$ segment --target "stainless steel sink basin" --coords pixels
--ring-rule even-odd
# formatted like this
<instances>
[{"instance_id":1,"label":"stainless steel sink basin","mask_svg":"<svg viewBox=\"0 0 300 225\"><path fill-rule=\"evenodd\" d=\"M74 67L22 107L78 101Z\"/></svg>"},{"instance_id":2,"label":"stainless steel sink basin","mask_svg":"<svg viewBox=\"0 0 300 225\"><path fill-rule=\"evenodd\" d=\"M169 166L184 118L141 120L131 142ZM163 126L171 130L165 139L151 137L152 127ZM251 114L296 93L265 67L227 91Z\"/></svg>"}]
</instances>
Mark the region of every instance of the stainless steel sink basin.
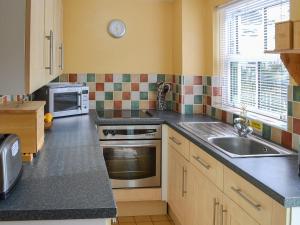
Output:
<instances>
[{"instance_id":1,"label":"stainless steel sink basin","mask_svg":"<svg viewBox=\"0 0 300 225\"><path fill-rule=\"evenodd\" d=\"M271 156L275 156L288 155L293 154L293 153L284 149L274 145L274 146L264 141L260 140L256 138L249 137L245 138L236 136L238 137L223 137L209 138L208 141L213 145L225 153L231 156L232 157L248 157Z\"/></svg>"},{"instance_id":2,"label":"stainless steel sink basin","mask_svg":"<svg viewBox=\"0 0 300 225\"><path fill-rule=\"evenodd\" d=\"M246 138L238 136L232 126L230 126L221 122L184 122L179 124L183 128L200 138L206 141L219 150L231 157L258 157L275 156L294 155L295 153L284 148L280 146L264 140L257 137L253 135L250 135Z\"/></svg>"}]
</instances>

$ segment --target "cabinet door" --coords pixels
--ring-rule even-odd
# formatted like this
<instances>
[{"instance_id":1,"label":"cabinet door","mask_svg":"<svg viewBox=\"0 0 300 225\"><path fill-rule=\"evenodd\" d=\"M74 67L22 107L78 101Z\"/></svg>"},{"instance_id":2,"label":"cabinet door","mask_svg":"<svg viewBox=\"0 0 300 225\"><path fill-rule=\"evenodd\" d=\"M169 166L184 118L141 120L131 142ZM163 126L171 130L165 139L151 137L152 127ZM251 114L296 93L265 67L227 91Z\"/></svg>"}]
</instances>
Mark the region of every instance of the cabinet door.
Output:
<instances>
[{"instance_id":1,"label":"cabinet door","mask_svg":"<svg viewBox=\"0 0 300 225\"><path fill-rule=\"evenodd\" d=\"M220 207L222 199L222 192L201 172L193 165L189 163L188 174L188 184L187 193L188 203L189 209L186 214L187 216L185 224L190 225L219 225L220 213Z\"/></svg>"},{"instance_id":2,"label":"cabinet door","mask_svg":"<svg viewBox=\"0 0 300 225\"><path fill-rule=\"evenodd\" d=\"M54 69L54 78L62 74L63 70L63 65L64 63L63 56L63 9L62 0L54 0L55 5L54 16Z\"/></svg>"},{"instance_id":3,"label":"cabinet door","mask_svg":"<svg viewBox=\"0 0 300 225\"><path fill-rule=\"evenodd\" d=\"M30 19L30 67L29 74L27 74L29 81L29 93L33 92L42 86L46 83L45 74L46 73L44 63L44 34L45 26L44 22L45 12L44 10L45 6L45 0L31 0Z\"/></svg>"},{"instance_id":4,"label":"cabinet door","mask_svg":"<svg viewBox=\"0 0 300 225\"><path fill-rule=\"evenodd\" d=\"M187 201L187 183L188 179L187 177L188 171L187 167L188 163L176 150L169 146L169 158L168 165L169 169L168 180L168 202L172 210L181 224L183 225L185 220L186 215Z\"/></svg>"},{"instance_id":5,"label":"cabinet door","mask_svg":"<svg viewBox=\"0 0 300 225\"><path fill-rule=\"evenodd\" d=\"M45 21L44 41L44 63L46 71L45 78L46 76L46 81L48 82L54 79L54 35L55 37L54 30L54 21L55 1L53 0L45 0L45 16L44 23Z\"/></svg>"},{"instance_id":6,"label":"cabinet door","mask_svg":"<svg viewBox=\"0 0 300 225\"><path fill-rule=\"evenodd\" d=\"M228 196L223 195L223 205L221 205L221 225L259 225L261 224L257 222L251 217L241 208L235 203L227 197Z\"/></svg>"}]
</instances>

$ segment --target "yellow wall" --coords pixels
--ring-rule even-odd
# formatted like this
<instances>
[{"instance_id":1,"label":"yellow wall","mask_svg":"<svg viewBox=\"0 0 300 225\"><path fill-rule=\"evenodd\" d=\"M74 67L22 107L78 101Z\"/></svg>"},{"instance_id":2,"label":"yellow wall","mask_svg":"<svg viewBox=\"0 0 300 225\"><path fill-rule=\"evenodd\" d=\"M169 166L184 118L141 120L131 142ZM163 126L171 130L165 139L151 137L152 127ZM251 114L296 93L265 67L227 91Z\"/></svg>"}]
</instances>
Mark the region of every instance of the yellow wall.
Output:
<instances>
[{"instance_id":1,"label":"yellow wall","mask_svg":"<svg viewBox=\"0 0 300 225\"><path fill-rule=\"evenodd\" d=\"M182 0L175 0L173 6L173 70L174 74L179 75L183 74L182 73Z\"/></svg>"},{"instance_id":2,"label":"yellow wall","mask_svg":"<svg viewBox=\"0 0 300 225\"><path fill-rule=\"evenodd\" d=\"M291 2L291 20L300 20L300 0L290 0Z\"/></svg>"},{"instance_id":3,"label":"yellow wall","mask_svg":"<svg viewBox=\"0 0 300 225\"><path fill-rule=\"evenodd\" d=\"M173 74L173 40L172 36L173 32L173 3L168 0L64 0L64 32L65 54L65 73L84 73L88 72L105 73L162 73ZM114 39L109 36L106 30L108 22L115 18L119 18L125 21L127 28L127 33L122 39Z\"/></svg>"}]
</instances>

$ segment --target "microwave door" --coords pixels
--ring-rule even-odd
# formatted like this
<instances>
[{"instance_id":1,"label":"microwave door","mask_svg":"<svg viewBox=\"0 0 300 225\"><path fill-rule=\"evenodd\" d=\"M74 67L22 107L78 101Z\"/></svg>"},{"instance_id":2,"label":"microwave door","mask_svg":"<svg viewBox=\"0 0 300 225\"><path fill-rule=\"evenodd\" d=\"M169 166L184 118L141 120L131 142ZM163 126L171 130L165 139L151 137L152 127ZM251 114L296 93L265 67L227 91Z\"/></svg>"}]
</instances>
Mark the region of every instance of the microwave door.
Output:
<instances>
[{"instance_id":1,"label":"microwave door","mask_svg":"<svg viewBox=\"0 0 300 225\"><path fill-rule=\"evenodd\" d=\"M66 116L70 115L79 114L81 113L81 94L79 90L73 89L67 88L69 89L60 88L62 89L50 90L49 106L49 110L53 115L55 117Z\"/></svg>"}]
</instances>

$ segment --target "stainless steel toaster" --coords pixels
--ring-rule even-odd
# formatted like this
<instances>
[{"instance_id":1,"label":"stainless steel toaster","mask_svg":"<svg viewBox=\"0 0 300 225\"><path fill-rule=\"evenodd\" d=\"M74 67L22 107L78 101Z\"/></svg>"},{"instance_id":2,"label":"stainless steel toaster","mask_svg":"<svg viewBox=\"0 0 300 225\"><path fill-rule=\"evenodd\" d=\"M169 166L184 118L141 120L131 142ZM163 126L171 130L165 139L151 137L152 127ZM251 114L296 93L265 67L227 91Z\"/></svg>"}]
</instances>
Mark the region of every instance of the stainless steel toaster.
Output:
<instances>
[{"instance_id":1,"label":"stainless steel toaster","mask_svg":"<svg viewBox=\"0 0 300 225\"><path fill-rule=\"evenodd\" d=\"M10 134L10 135L5 134L7 135L0 135L0 199L6 199L16 184L22 172L22 164L21 147L19 138L15 135Z\"/></svg>"}]
</instances>

